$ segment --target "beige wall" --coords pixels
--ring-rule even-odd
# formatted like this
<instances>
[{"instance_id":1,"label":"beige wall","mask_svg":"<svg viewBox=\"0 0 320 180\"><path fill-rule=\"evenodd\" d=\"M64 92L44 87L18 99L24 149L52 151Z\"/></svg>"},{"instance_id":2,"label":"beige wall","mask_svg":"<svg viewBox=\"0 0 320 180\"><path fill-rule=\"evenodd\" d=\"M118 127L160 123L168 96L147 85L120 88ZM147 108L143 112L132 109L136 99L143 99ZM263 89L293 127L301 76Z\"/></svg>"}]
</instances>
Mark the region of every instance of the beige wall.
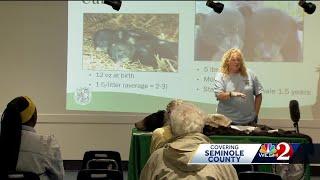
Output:
<instances>
[{"instance_id":1,"label":"beige wall","mask_svg":"<svg viewBox=\"0 0 320 180\"><path fill-rule=\"evenodd\" d=\"M29 95L37 103L39 114L39 122L36 129L40 134L55 134L62 147L63 158L66 160L75 160L82 159L84 151L92 149L107 149L120 151L123 159L128 161L129 155L130 139L131 131L134 122L144 117L145 114L94 112L65 111L65 106L67 59L67 3L58 1L54 2L7 2L0 2L0 79L1 85L0 108L2 111L6 103L14 97L21 95ZM311 135L316 142L320 142L319 132L320 120L300 123L301 132ZM264 123L276 128L292 128L292 123L288 120L281 120L266 121Z\"/></svg>"},{"instance_id":2,"label":"beige wall","mask_svg":"<svg viewBox=\"0 0 320 180\"><path fill-rule=\"evenodd\" d=\"M36 130L42 134L55 134L62 148L63 158L67 160L82 159L84 151L91 149L102 149L119 150L124 160L128 160L128 155L130 143L130 133L133 126L133 119L141 119L144 115L135 115L128 113L113 113L66 111L65 107L67 59L67 3L59 1L45 2L7 2L0 2L0 77L1 87L0 106L1 112L5 107L6 103L14 97L21 95L28 95L36 102L39 114L39 120Z\"/></svg>"},{"instance_id":3,"label":"beige wall","mask_svg":"<svg viewBox=\"0 0 320 180\"><path fill-rule=\"evenodd\" d=\"M61 146L62 153L65 160L77 160L82 159L84 152L88 150L114 150L119 151L123 160L128 160L129 155L130 141L130 133L133 126L126 124L105 124L107 123L101 124L82 124L77 123L75 124L71 123L63 124L59 123L57 124L50 123L46 124L39 124L37 129L39 133L45 133L49 132L54 133L59 142Z\"/></svg>"}]
</instances>

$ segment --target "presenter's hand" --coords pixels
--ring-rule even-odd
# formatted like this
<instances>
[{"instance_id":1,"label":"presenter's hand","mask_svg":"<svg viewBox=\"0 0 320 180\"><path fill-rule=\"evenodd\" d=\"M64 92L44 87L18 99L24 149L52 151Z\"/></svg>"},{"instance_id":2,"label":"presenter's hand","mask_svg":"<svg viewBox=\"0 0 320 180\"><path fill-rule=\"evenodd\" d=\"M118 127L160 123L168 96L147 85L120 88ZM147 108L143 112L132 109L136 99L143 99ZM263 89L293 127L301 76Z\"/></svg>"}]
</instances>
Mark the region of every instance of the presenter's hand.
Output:
<instances>
[{"instance_id":1,"label":"presenter's hand","mask_svg":"<svg viewBox=\"0 0 320 180\"><path fill-rule=\"evenodd\" d=\"M231 97L237 97L246 98L246 94L239 92L231 92Z\"/></svg>"}]
</instances>

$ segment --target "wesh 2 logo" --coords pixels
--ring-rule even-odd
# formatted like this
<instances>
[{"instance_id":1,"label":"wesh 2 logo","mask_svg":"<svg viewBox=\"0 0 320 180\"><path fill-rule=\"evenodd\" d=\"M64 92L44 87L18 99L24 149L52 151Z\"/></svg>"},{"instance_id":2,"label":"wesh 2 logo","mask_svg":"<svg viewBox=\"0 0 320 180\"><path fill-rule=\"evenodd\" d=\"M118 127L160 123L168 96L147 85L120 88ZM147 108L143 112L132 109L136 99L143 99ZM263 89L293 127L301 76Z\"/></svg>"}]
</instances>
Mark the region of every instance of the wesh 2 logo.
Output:
<instances>
[{"instance_id":1,"label":"wesh 2 logo","mask_svg":"<svg viewBox=\"0 0 320 180\"><path fill-rule=\"evenodd\" d=\"M274 144L270 143L262 144L259 151L258 155L262 158L266 157L267 158L276 158L276 160L289 160L292 156L294 152L294 151L293 147L289 144L285 142L280 142L282 143Z\"/></svg>"}]
</instances>

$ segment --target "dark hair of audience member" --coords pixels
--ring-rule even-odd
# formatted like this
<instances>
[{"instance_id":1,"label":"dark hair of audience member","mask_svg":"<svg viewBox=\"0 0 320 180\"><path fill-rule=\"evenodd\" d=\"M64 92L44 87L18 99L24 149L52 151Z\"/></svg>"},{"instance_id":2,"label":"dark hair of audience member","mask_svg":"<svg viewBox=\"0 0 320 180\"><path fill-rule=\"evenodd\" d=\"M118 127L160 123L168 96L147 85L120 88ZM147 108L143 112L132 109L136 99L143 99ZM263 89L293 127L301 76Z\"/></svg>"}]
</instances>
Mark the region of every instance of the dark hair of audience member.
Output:
<instances>
[{"instance_id":1,"label":"dark hair of audience member","mask_svg":"<svg viewBox=\"0 0 320 180\"><path fill-rule=\"evenodd\" d=\"M2 175L7 173L11 171L15 171L16 169L20 148L21 140L21 128L22 122L21 118L20 113L24 110L29 106L29 102L23 97L21 96L14 99L8 103L6 108L3 113L1 119L1 123L0 146L0 170ZM33 127L35 126L37 118L37 112L35 108L35 111L30 119L23 125L27 125Z\"/></svg>"}]
</instances>

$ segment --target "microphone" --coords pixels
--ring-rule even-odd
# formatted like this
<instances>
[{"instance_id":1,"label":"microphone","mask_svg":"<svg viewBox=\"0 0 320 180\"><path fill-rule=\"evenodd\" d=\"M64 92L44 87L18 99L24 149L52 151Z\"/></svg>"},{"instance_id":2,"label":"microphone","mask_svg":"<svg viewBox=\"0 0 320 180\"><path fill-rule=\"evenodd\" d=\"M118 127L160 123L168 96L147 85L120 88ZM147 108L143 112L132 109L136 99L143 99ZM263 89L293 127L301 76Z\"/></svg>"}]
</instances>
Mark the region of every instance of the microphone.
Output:
<instances>
[{"instance_id":1,"label":"microphone","mask_svg":"<svg viewBox=\"0 0 320 180\"><path fill-rule=\"evenodd\" d=\"M291 100L289 104L290 113L291 119L293 122L299 122L300 119L300 115L299 104L297 100Z\"/></svg>"},{"instance_id":2,"label":"microphone","mask_svg":"<svg viewBox=\"0 0 320 180\"><path fill-rule=\"evenodd\" d=\"M289 107L291 119L294 123L294 127L296 128L296 132L299 133L298 123L300 119L300 115L299 104L297 100L291 100L289 104Z\"/></svg>"}]
</instances>

